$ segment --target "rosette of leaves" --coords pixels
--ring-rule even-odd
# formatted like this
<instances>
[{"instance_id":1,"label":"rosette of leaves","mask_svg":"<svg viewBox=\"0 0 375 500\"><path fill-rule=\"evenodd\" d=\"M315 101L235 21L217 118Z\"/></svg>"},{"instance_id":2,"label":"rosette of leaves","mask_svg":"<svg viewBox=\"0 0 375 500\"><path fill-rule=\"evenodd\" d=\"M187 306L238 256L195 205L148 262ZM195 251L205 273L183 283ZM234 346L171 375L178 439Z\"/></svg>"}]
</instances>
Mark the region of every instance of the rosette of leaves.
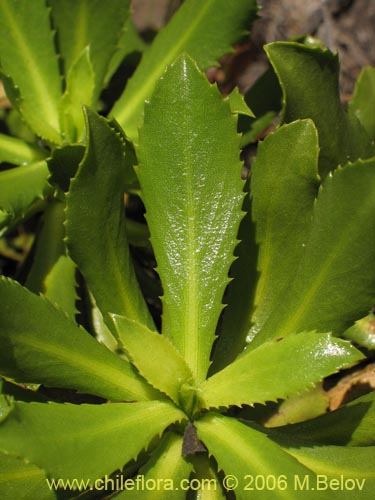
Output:
<instances>
[{"instance_id":1,"label":"rosette of leaves","mask_svg":"<svg viewBox=\"0 0 375 500\"><path fill-rule=\"evenodd\" d=\"M0 450L2 457L2 498L10 499L18 487L26 498L51 498L62 493L51 491L42 479L89 480L95 491L95 480L109 475L164 480L169 489L116 491L116 498L185 498L187 493L180 487L182 478L212 479L217 488L187 492L195 498L227 498L223 474L237 476L239 483L235 498L248 499L249 477L260 475L272 478L258 498L300 498L307 493L293 489L293 477L307 478L313 489L318 474L359 478L365 499L372 495L374 449L374 396L369 394L331 414L300 424L267 430L252 411L253 406L306 395L326 377L361 362L365 356L348 341L337 337L352 323L363 316L373 298L372 247L367 243L373 219L375 158L341 165L321 182L318 172L319 144L317 128L309 118L283 125L261 144L247 190L241 177L240 137L236 129L237 115L190 58L183 56L167 68L145 108L145 119L139 135L137 174L163 291L162 332L157 331L139 288L130 255L122 206L129 162L134 162L130 144L117 125L87 110L87 150L67 194L66 225L68 253L83 274L116 345L111 350L83 329L63 306L35 294L10 279L1 279L1 372L5 379L1 403ZM244 287L238 273L246 275L246 289L254 290L255 300L244 311L259 328L244 338L237 324L224 319L242 303ZM49 392L22 390L13 383L70 389L102 399L87 400L86 396L77 404L45 400ZM351 497L352 491L308 491L311 498ZM254 249L245 252L242 243L251 241ZM238 233L243 240L235 261ZM75 498L82 494L72 488L68 497ZM234 357L230 341L241 350ZM98 496L113 492L93 491ZM246 192L250 188L251 210ZM230 267L233 278L228 289Z\"/></svg>"}]
</instances>

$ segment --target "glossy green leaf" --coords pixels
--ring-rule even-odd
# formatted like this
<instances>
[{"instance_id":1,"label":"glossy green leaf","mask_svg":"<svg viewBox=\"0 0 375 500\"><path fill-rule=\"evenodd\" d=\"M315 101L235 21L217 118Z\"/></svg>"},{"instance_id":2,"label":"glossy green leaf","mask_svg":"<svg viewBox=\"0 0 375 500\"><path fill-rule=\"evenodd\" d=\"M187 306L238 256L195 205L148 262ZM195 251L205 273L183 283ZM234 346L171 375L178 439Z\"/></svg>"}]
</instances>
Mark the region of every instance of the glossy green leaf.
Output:
<instances>
[{"instance_id":1,"label":"glossy green leaf","mask_svg":"<svg viewBox=\"0 0 375 500\"><path fill-rule=\"evenodd\" d=\"M247 352L221 371L217 373L201 384L202 398L205 408L235 405L262 403L284 399L290 395L303 392L311 388L325 377L351 365L365 357L346 341L334 338L329 334L322 334L314 332L305 332L298 335L293 335L279 341L266 343L255 350ZM290 364L293 359L293 370Z\"/></svg>"},{"instance_id":2,"label":"glossy green leaf","mask_svg":"<svg viewBox=\"0 0 375 500\"><path fill-rule=\"evenodd\" d=\"M180 354L169 340L165 336L153 331L129 318L113 315L112 317L115 324L120 342L128 354L129 358L140 373L151 385L168 395L176 404L181 403L180 398L181 387L185 384L193 384L191 371Z\"/></svg>"},{"instance_id":3,"label":"glossy green leaf","mask_svg":"<svg viewBox=\"0 0 375 500\"><path fill-rule=\"evenodd\" d=\"M375 471L374 467L375 459L375 446L356 447L332 446L316 446L312 447L307 447L289 448L286 450L300 462L318 474L322 474L337 478L344 476L344 478L351 478L348 484L357 486L352 489L359 492L366 498L372 498L375 484Z\"/></svg>"},{"instance_id":4,"label":"glossy green leaf","mask_svg":"<svg viewBox=\"0 0 375 500\"><path fill-rule=\"evenodd\" d=\"M184 357L198 381L205 378L209 364L209 359L217 323L222 307L221 300L228 281L228 273L233 256L238 228L242 215L243 184L239 159L239 138L236 132L236 122L227 103L223 101L216 87L210 85L189 57L180 58L167 70L157 86L150 102L146 107L144 125L140 132L139 167L137 171L141 186L152 243L163 288L163 331L173 342ZM163 127L159 126L163 116Z\"/></svg>"},{"instance_id":5,"label":"glossy green leaf","mask_svg":"<svg viewBox=\"0 0 375 500\"><path fill-rule=\"evenodd\" d=\"M367 67L362 69L361 73L357 81L352 99L348 102L348 109L350 113L357 117L367 132L371 139L375 139L375 115L373 111L375 108L375 67Z\"/></svg>"},{"instance_id":6,"label":"glossy green leaf","mask_svg":"<svg viewBox=\"0 0 375 500\"><path fill-rule=\"evenodd\" d=\"M88 139L86 153L75 178L71 181L70 190L67 196L67 243L70 255L81 271L91 292L109 327L113 329L113 324L109 319L108 312L127 316L153 329L153 323L140 289L134 271L128 244L125 225L124 194L127 181L127 171L133 167L134 154L131 146L119 132L111 127L106 120L87 110Z\"/></svg>"},{"instance_id":7,"label":"glossy green leaf","mask_svg":"<svg viewBox=\"0 0 375 500\"><path fill-rule=\"evenodd\" d=\"M236 114L243 115L250 117L256 117L245 101L244 97L239 91L238 87L235 87L231 93L227 97L225 100L227 100L230 106L232 113Z\"/></svg>"},{"instance_id":8,"label":"glossy green leaf","mask_svg":"<svg viewBox=\"0 0 375 500\"><path fill-rule=\"evenodd\" d=\"M56 498L54 492L48 487L45 474L43 470L30 463L20 458L2 453L0 456L0 491L2 500L36 500L50 500Z\"/></svg>"},{"instance_id":9,"label":"glossy green leaf","mask_svg":"<svg viewBox=\"0 0 375 500\"><path fill-rule=\"evenodd\" d=\"M280 443L285 446L290 446L293 440L297 440L301 443L306 443L329 445L370 446L375 446L375 436L374 432L375 422L375 391L357 399L341 407L335 411L306 422L285 426L271 431L270 435L273 439L277 438ZM274 432L278 430L278 435Z\"/></svg>"},{"instance_id":10,"label":"glossy green leaf","mask_svg":"<svg viewBox=\"0 0 375 500\"><path fill-rule=\"evenodd\" d=\"M70 258L64 255L61 255L56 262L46 277L45 282L45 295L50 302L57 305L73 320L74 320L77 313L76 302L78 300L78 296L76 292L76 266Z\"/></svg>"},{"instance_id":11,"label":"glossy green leaf","mask_svg":"<svg viewBox=\"0 0 375 500\"><path fill-rule=\"evenodd\" d=\"M253 325L250 330L248 341L258 333L270 313L278 309L290 285L290 281L304 252L304 247L308 237L315 199L317 195L319 183L318 168L318 156L319 150L317 132L311 120L300 120L282 127L260 144L255 162L252 167L251 175L252 216L256 224L256 240L260 247L257 267L260 274L255 296L255 311L251 319Z\"/></svg>"},{"instance_id":12,"label":"glossy green leaf","mask_svg":"<svg viewBox=\"0 0 375 500\"><path fill-rule=\"evenodd\" d=\"M21 455L44 469L49 477L67 479L77 478L94 480L123 467L129 461L136 458L141 451L146 448L154 437L162 433L167 426L186 417L170 403L153 401L128 404L120 403L100 405L81 405L46 403L16 403L12 415L0 427L0 450Z\"/></svg>"},{"instance_id":13,"label":"glossy green leaf","mask_svg":"<svg viewBox=\"0 0 375 500\"><path fill-rule=\"evenodd\" d=\"M300 118L312 118L319 132L320 157L319 161L320 172L323 177L329 172L335 169L338 164L342 164L362 158L367 158L374 155L374 149L369 138L356 118L344 111L340 101L338 81L339 67L338 56L333 54L328 50L292 42L275 42L264 47L268 56L280 81L283 91L283 112L282 121L290 122Z\"/></svg>"},{"instance_id":14,"label":"glossy green leaf","mask_svg":"<svg viewBox=\"0 0 375 500\"><path fill-rule=\"evenodd\" d=\"M187 0L179 9L167 26L158 34L149 50L147 50L139 66L127 86L124 92L113 108L112 114L124 129L129 137L134 141L137 137L137 129L142 117L145 100L151 96L157 79L162 76L166 66L171 63L181 54L185 52L194 58L199 66L203 70L216 65L219 58L223 55L232 51L232 45L238 41L246 34L251 22L255 17L257 8L255 0L239 0L230 3L226 0L205 0L204 4L199 0Z\"/></svg>"},{"instance_id":15,"label":"glossy green leaf","mask_svg":"<svg viewBox=\"0 0 375 500\"><path fill-rule=\"evenodd\" d=\"M32 163L45 157L46 153L36 145L26 143L26 142L18 138L3 134L0 133L0 162L7 162L15 165Z\"/></svg>"},{"instance_id":16,"label":"glossy green leaf","mask_svg":"<svg viewBox=\"0 0 375 500\"><path fill-rule=\"evenodd\" d=\"M125 23L129 15L129 0L113 0L106 2L99 0L47 0L52 8L52 17L54 25L58 33L58 46L64 62L65 75L68 75L70 70L81 54L85 47L90 46L90 56L95 76L95 98L99 96L109 63L115 51Z\"/></svg>"},{"instance_id":17,"label":"glossy green leaf","mask_svg":"<svg viewBox=\"0 0 375 500\"><path fill-rule=\"evenodd\" d=\"M61 101L62 109L62 119L64 131L66 138L71 142L82 141L85 131L84 128L85 122L84 117L83 106L92 106L95 83L95 74L91 63L89 47L86 47L70 67L67 76L66 89Z\"/></svg>"},{"instance_id":18,"label":"glossy green leaf","mask_svg":"<svg viewBox=\"0 0 375 500\"><path fill-rule=\"evenodd\" d=\"M43 138L56 143L60 143L59 103L61 92L61 83L58 66L58 60L54 48L53 32L50 27L49 11L46 6L44 0L2 0L0 7L0 56L2 73L11 78L19 93L19 100L13 103L20 110L23 117L33 131Z\"/></svg>"},{"instance_id":19,"label":"glossy green leaf","mask_svg":"<svg viewBox=\"0 0 375 500\"><path fill-rule=\"evenodd\" d=\"M237 500L248 500L250 496L254 496L261 493L261 499L301 499L301 492L294 488L295 475L303 480L306 476L313 485L316 481L316 475L260 432L234 419L216 414L209 413L196 423L199 437L204 443L210 454L214 456L218 464L219 469L223 470L225 475L224 484L230 490L234 486ZM260 485L261 491L256 488L255 478L258 474L264 478L270 477L268 487ZM333 492L318 491L317 498L323 499L336 498ZM313 492L309 492L309 498L315 498Z\"/></svg>"},{"instance_id":20,"label":"glossy green leaf","mask_svg":"<svg viewBox=\"0 0 375 500\"><path fill-rule=\"evenodd\" d=\"M342 333L341 337L348 339L357 344L370 350L375 350L375 314L372 312L365 317L355 322L355 324L346 330Z\"/></svg>"},{"instance_id":21,"label":"glossy green leaf","mask_svg":"<svg viewBox=\"0 0 375 500\"><path fill-rule=\"evenodd\" d=\"M186 490L182 489L188 485L188 478L192 469L192 465L181 456L182 442L182 437L169 431L164 437L156 449L151 456L150 460L139 470L139 474L143 476L146 484L152 484L156 483L160 486L152 490L142 489L129 489L119 494L116 498L121 500L132 499L148 500L151 498L154 500L163 500L166 498L173 500L186 500Z\"/></svg>"},{"instance_id":22,"label":"glossy green leaf","mask_svg":"<svg viewBox=\"0 0 375 500\"><path fill-rule=\"evenodd\" d=\"M278 308L273 312L251 344L254 347L269 338L284 336L296 331L315 329L341 333L357 319L363 316L375 301L375 267L373 266L375 246L369 237L373 229L375 204L375 160L360 160L335 171L332 175L328 176L320 190L314 209L310 235L306 242L303 257L299 266L290 277L288 283L290 291L285 294Z\"/></svg>"},{"instance_id":23,"label":"glossy green leaf","mask_svg":"<svg viewBox=\"0 0 375 500\"><path fill-rule=\"evenodd\" d=\"M0 354L1 366L1 373L20 382L42 383L50 387L69 388L115 400L141 400L148 399L154 395L154 391L140 379L129 364L102 346L82 328L76 326L66 315L56 308L46 299L37 296L13 281L3 278L0 282L0 301L2 305L0 321L1 327L0 335L3 347Z\"/></svg>"},{"instance_id":24,"label":"glossy green leaf","mask_svg":"<svg viewBox=\"0 0 375 500\"><path fill-rule=\"evenodd\" d=\"M51 188L46 181L49 175L47 165L45 161L40 161L28 165L16 167L11 169L0 172L0 228L4 230L18 219L26 214L38 200L42 200L47 193L51 192Z\"/></svg>"}]
</instances>

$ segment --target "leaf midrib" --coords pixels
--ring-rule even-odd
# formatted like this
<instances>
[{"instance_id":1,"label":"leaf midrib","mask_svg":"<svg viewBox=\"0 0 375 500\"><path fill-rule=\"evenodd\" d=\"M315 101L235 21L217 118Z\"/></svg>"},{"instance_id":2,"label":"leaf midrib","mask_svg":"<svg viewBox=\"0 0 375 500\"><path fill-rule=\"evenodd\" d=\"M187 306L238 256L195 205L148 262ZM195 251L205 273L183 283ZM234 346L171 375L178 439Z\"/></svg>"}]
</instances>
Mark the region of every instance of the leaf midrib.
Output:
<instances>
[{"instance_id":1,"label":"leaf midrib","mask_svg":"<svg viewBox=\"0 0 375 500\"><path fill-rule=\"evenodd\" d=\"M133 96L131 100L126 102L126 106L122 106L122 110L114 115L118 122L126 127L127 120L136 113L138 107L151 93L157 79L162 73L167 64L170 63L179 52L181 48L190 37L193 38L193 34L197 27L201 22L207 12L211 7L211 3L216 0L206 0L199 13L194 21L179 40L158 64L153 71L148 74L148 79ZM138 75L136 72L134 76Z\"/></svg>"},{"instance_id":2,"label":"leaf midrib","mask_svg":"<svg viewBox=\"0 0 375 500\"><path fill-rule=\"evenodd\" d=\"M19 48L19 53L23 54L23 58L30 77L29 79L32 83L33 91L37 98L38 104L41 110L41 115L45 115L47 121L57 134L59 134L59 126L58 117L59 115L55 101L49 92L49 86L43 79L42 74L39 70L38 61L34 56L36 55L30 50L28 45L17 25L11 11L7 6L6 2L2 2L2 8L8 20L8 24L12 29L15 41Z\"/></svg>"},{"instance_id":3,"label":"leaf midrib","mask_svg":"<svg viewBox=\"0 0 375 500\"><path fill-rule=\"evenodd\" d=\"M185 261L186 263L186 273L184 279L184 284L189 283L184 292L184 297L183 312L184 316L183 332L182 336L184 357L194 376L200 381L199 373L200 369L199 364L199 356L200 352L198 334L199 336L199 326L198 322L199 310L199 285L198 281L199 269L197 264L195 244L197 240L196 221L196 214L194 208L194 196L193 181L192 160L190 146L189 130L194 130L189 121L186 114L182 120L181 130L185 129L183 149L183 170L185 174L181 177L186 180L187 220ZM186 86L184 91L188 94L188 86Z\"/></svg>"},{"instance_id":4,"label":"leaf midrib","mask_svg":"<svg viewBox=\"0 0 375 500\"><path fill-rule=\"evenodd\" d=\"M80 1L78 6L77 19L78 21L76 25L74 44L73 45L71 65L73 65L75 61L78 57L85 46L86 38L87 40L88 16L88 6L86 1Z\"/></svg>"},{"instance_id":5,"label":"leaf midrib","mask_svg":"<svg viewBox=\"0 0 375 500\"><path fill-rule=\"evenodd\" d=\"M22 342L22 346L28 346L42 353L44 353L71 366L75 369L77 368L90 373L98 379L110 384L112 386L120 389L125 394L136 399L143 398L143 394L134 392L129 389L128 383L140 383L139 381L130 377L123 371L117 370L111 365L96 360L93 362L89 359L83 357L83 354L78 354L60 345L39 341L35 338L31 338L26 334L18 334L17 338ZM123 384L119 383L122 379Z\"/></svg>"},{"instance_id":6,"label":"leaf midrib","mask_svg":"<svg viewBox=\"0 0 375 500\"><path fill-rule=\"evenodd\" d=\"M231 429L227 427L227 425L219 420L218 425L222 427L223 433L209 432L213 438L218 442L222 442L226 448L233 449L233 443L236 443L236 456L244 461L244 463L250 463L257 473L264 475L265 471L269 471L269 463L265 462L258 453L255 457L253 448L249 452L241 446L244 440L239 441L238 434ZM288 491L279 490L281 497L290 498ZM250 430L253 432L259 432L252 429Z\"/></svg>"}]
</instances>

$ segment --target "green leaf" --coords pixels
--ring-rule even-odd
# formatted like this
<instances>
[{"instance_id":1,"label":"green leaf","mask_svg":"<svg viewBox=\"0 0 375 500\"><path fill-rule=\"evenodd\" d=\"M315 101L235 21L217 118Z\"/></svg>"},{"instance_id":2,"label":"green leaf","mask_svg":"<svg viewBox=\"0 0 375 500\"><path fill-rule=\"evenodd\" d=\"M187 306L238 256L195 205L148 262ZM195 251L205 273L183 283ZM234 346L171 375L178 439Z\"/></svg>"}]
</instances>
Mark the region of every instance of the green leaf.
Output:
<instances>
[{"instance_id":1,"label":"green leaf","mask_svg":"<svg viewBox=\"0 0 375 500\"><path fill-rule=\"evenodd\" d=\"M139 470L139 474L144 477L145 484L158 484L157 488L152 490L142 489L128 489L119 494L116 498L121 499L140 499L149 500L152 496L152 500L164 500L166 497L169 500L185 500L186 496L186 490L180 488L181 484L184 487L188 486L188 478L192 469L192 465L181 456L182 442L182 437L169 431L164 437L152 455L149 461Z\"/></svg>"},{"instance_id":2,"label":"green leaf","mask_svg":"<svg viewBox=\"0 0 375 500\"><path fill-rule=\"evenodd\" d=\"M267 55L280 81L283 91L283 122L290 122L300 118L312 118L319 132L320 155L319 164L322 177L326 176L329 172L335 169L338 164L342 164L362 158L367 158L374 155L374 149L369 138L356 118L344 111L340 101L338 81L339 68L338 57L327 50L292 42L274 42L265 47Z\"/></svg>"},{"instance_id":3,"label":"green leaf","mask_svg":"<svg viewBox=\"0 0 375 500\"><path fill-rule=\"evenodd\" d=\"M70 258L64 255L61 255L56 262L46 277L45 282L45 295L48 300L54 304L58 305L73 321L77 313L76 302L79 299L75 289L77 285L75 277L76 271L76 266Z\"/></svg>"},{"instance_id":4,"label":"green leaf","mask_svg":"<svg viewBox=\"0 0 375 500\"><path fill-rule=\"evenodd\" d=\"M65 75L68 75L71 68L80 56L83 50L88 46L90 47L90 55L95 77L95 99L99 96L109 63L115 51L125 23L129 15L129 0L113 0L106 2L99 0L81 0L72 2L71 0L47 0L52 8L52 17L54 25L58 32L58 44L64 63Z\"/></svg>"},{"instance_id":5,"label":"green leaf","mask_svg":"<svg viewBox=\"0 0 375 500\"><path fill-rule=\"evenodd\" d=\"M357 399L341 407L335 411L306 422L281 427L276 430L272 430L269 434L273 439L277 439L283 446L290 446L294 440L308 444L308 443L330 445L366 446L375 445L375 437L374 433L375 419L375 391Z\"/></svg>"},{"instance_id":6,"label":"green leaf","mask_svg":"<svg viewBox=\"0 0 375 500\"><path fill-rule=\"evenodd\" d=\"M125 224L124 193L126 187L127 177L126 173L131 169L134 161L134 153L131 146L119 132L111 127L106 120L87 110L88 137L86 153L75 178L71 181L70 190L67 196L66 228L69 253L81 271L109 328L113 328L113 324L109 318L108 313L124 315L154 329L153 322L135 276L127 239Z\"/></svg>"},{"instance_id":7,"label":"green leaf","mask_svg":"<svg viewBox=\"0 0 375 500\"><path fill-rule=\"evenodd\" d=\"M66 138L71 142L82 141L85 132L84 127L85 123L83 109L83 105L90 106L92 105L95 82L95 74L91 63L89 47L86 47L71 66L67 74L66 89L61 101L62 111L61 110L63 127Z\"/></svg>"},{"instance_id":8,"label":"green leaf","mask_svg":"<svg viewBox=\"0 0 375 500\"><path fill-rule=\"evenodd\" d=\"M216 473L216 467L212 464L213 460L208 458L207 456L200 453L191 457L194 466L195 474L190 478L195 489L195 484L194 479L198 479L200 486L199 490L195 490L196 494L195 500L226 500L221 486L221 482Z\"/></svg>"},{"instance_id":9,"label":"green leaf","mask_svg":"<svg viewBox=\"0 0 375 500\"><path fill-rule=\"evenodd\" d=\"M241 221L238 235L239 243L235 250L236 259L233 263L229 274L232 279L229 285L223 301L228 304L224 309L218 337L214 345L210 374L220 370L234 360L243 350L246 345L246 340L251 324L251 314L253 310L255 290L258 277L256 266L258 250L255 240L255 225L251 218L251 212L249 196L247 193L244 201L243 208L246 213L245 217ZM245 191L249 190L247 181Z\"/></svg>"},{"instance_id":10,"label":"green leaf","mask_svg":"<svg viewBox=\"0 0 375 500\"><path fill-rule=\"evenodd\" d=\"M368 240L373 228L375 201L375 160L371 159L350 164L337 170L327 177L320 190L314 209L310 233L300 265L289 278L290 293L286 293L282 301L266 322L250 346L254 347L269 338L284 336L296 331L315 329L322 331L330 331L340 334L357 319L363 316L375 301L375 288L374 245ZM293 277L295 282L290 283Z\"/></svg>"},{"instance_id":11,"label":"green leaf","mask_svg":"<svg viewBox=\"0 0 375 500\"><path fill-rule=\"evenodd\" d=\"M181 403L180 398L181 387L185 384L193 384L191 371L180 354L169 340L165 336L153 331L129 318L113 315L112 317L116 327L121 345L125 348L132 362L136 367L142 376L152 385L166 394L177 404Z\"/></svg>"},{"instance_id":12,"label":"green leaf","mask_svg":"<svg viewBox=\"0 0 375 500\"><path fill-rule=\"evenodd\" d=\"M245 101L244 97L239 91L238 87L235 87L233 90L225 99L229 103L232 113L236 114L243 115L250 117L255 117L252 111Z\"/></svg>"},{"instance_id":13,"label":"green leaf","mask_svg":"<svg viewBox=\"0 0 375 500\"><path fill-rule=\"evenodd\" d=\"M284 425L305 421L321 415L327 412L329 405L329 397L327 393L323 388L323 382L318 384L311 389L301 394L294 395L283 401L279 406L276 412L271 415L267 420L261 423L266 427L278 427Z\"/></svg>"},{"instance_id":14,"label":"green leaf","mask_svg":"<svg viewBox=\"0 0 375 500\"><path fill-rule=\"evenodd\" d=\"M236 122L227 104L222 99L216 87L210 85L189 57L182 57L169 67L158 84L145 112L145 121L140 133L139 162L138 175L153 247L164 292L163 299L163 332L170 338L181 353L198 381L203 380L206 376L217 323L222 307L221 300L228 281L228 273L233 256L239 224L242 217L243 184L239 159L239 138L236 132ZM160 124L160 116L164 117L162 130Z\"/></svg>"},{"instance_id":15,"label":"green leaf","mask_svg":"<svg viewBox=\"0 0 375 500\"><path fill-rule=\"evenodd\" d=\"M50 500L56 498L55 494L47 485L45 473L39 468L32 464L28 463L21 458L3 454L0 454L0 490L2 500L34 500L38 497L38 500Z\"/></svg>"},{"instance_id":16,"label":"green leaf","mask_svg":"<svg viewBox=\"0 0 375 500\"><path fill-rule=\"evenodd\" d=\"M0 398L0 423L7 418L11 411L12 411L13 405L13 399L6 394L4 392L4 382L1 378L0 381L0 391L1 389Z\"/></svg>"},{"instance_id":17,"label":"green leaf","mask_svg":"<svg viewBox=\"0 0 375 500\"><path fill-rule=\"evenodd\" d=\"M367 67L362 69L361 73L357 81L352 99L348 102L348 109L350 113L357 117L360 122L365 129L371 139L375 139L375 117L373 111L375 108L375 67Z\"/></svg>"},{"instance_id":18,"label":"green leaf","mask_svg":"<svg viewBox=\"0 0 375 500\"><path fill-rule=\"evenodd\" d=\"M251 495L258 495L255 480L256 476L261 476L265 479L270 478L269 483L262 488L261 495L257 498L268 499L301 499L301 492L294 488L295 475L303 480L306 476L313 485L316 480L315 474L301 464L294 458L260 432L234 419L216 414L209 413L196 423L199 437L208 449L209 453L215 457L219 467L226 475L223 486L235 486L237 500L248 500ZM334 493L330 492L318 491L317 498L322 499L335 498ZM309 491L309 498L314 498L313 493Z\"/></svg>"},{"instance_id":19,"label":"green leaf","mask_svg":"<svg viewBox=\"0 0 375 500\"><path fill-rule=\"evenodd\" d=\"M42 216L40 227L37 233L31 258L32 260L31 268L26 280L25 285L28 289L36 293L45 292L46 288L45 280L60 256L65 254L65 249L63 240L65 233L63 224L64 222L64 203L58 200L53 200L47 207Z\"/></svg>"},{"instance_id":20,"label":"green leaf","mask_svg":"<svg viewBox=\"0 0 375 500\"><path fill-rule=\"evenodd\" d=\"M42 383L50 387L69 388L115 400L144 400L154 396L155 392L140 379L129 364L102 346L82 328L77 326L63 313L42 297L37 296L9 279L1 278L0 283L0 295L2 307L0 320L1 328L0 335L3 347L0 354L2 374L21 382Z\"/></svg>"},{"instance_id":21,"label":"green leaf","mask_svg":"<svg viewBox=\"0 0 375 500\"><path fill-rule=\"evenodd\" d=\"M255 296L255 312L251 319L253 324L249 333L248 342L257 334L270 314L278 308L290 286L290 281L303 254L309 232L314 203L318 191L319 181L317 164L319 150L317 132L311 120L301 120L282 127L259 145L257 156L251 171L252 216L256 224L256 240L260 247L257 267L260 274Z\"/></svg>"},{"instance_id":22,"label":"green leaf","mask_svg":"<svg viewBox=\"0 0 375 500\"><path fill-rule=\"evenodd\" d=\"M33 205L38 201L42 200L47 194L51 192L51 187L48 185L47 180L49 173L45 160L27 165L17 167L0 172L0 228L4 230L18 219L24 216L28 211L32 210Z\"/></svg>"},{"instance_id":23,"label":"green leaf","mask_svg":"<svg viewBox=\"0 0 375 500\"><path fill-rule=\"evenodd\" d=\"M0 134L0 162L7 162L15 165L32 163L45 157L46 153L36 145L30 144L20 139L4 134Z\"/></svg>"},{"instance_id":24,"label":"green leaf","mask_svg":"<svg viewBox=\"0 0 375 500\"><path fill-rule=\"evenodd\" d=\"M365 317L355 322L355 324L346 330L342 333L341 337L348 339L357 344L370 350L375 350L375 314L372 312Z\"/></svg>"},{"instance_id":25,"label":"green leaf","mask_svg":"<svg viewBox=\"0 0 375 500\"><path fill-rule=\"evenodd\" d=\"M239 0L230 3L226 0L206 0L203 5L201 0L187 0L179 9L167 26L157 35L152 45L145 53L141 62L122 95L115 105L111 113L124 129L129 137L134 141L137 137L137 129L143 114L144 101L152 95L153 89L158 78L162 76L166 66L171 63L181 54L185 52L195 59L201 70L216 66L219 58L223 55L232 51L232 45L238 41L246 34L251 22L255 17L257 8L255 0Z\"/></svg>"},{"instance_id":26,"label":"green leaf","mask_svg":"<svg viewBox=\"0 0 375 500\"><path fill-rule=\"evenodd\" d=\"M170 403L153 401L128 404L119 403L100 405L81 405L46 403L16 403L12 415L0 427L0 450L21 455L44 469L50 478L94 480L123 467L129 461L136 458L141 451L148 446L152 439L163 432L166 427L173 423L184 419L185 415Z\"/></svg>"},{"instance_id":27,"label":"green leaf","mask_svg":"<svg viewBox=\"0 0 375 500\"><path fill-rule=\"evenodd\" d=\"M125 25L120 37L117 48L110 62L105 79L104 84L106 86L125 58L135 53L142 53L148 48L146 43L139 34L130 16L126 21Z\"/></svg>"},{"instance_id":28,"label":"green leaf","mask_svg":"<svg viewBox=\"0 0 375 500\"><path fill-rule=\"evenodd\" d=\"M292 335L280 341L266 343L255 350L247 352L221 371L217 373L201 384L202 398L205 408L235 405L262 403L284 399L291 395L305 391L311 388L325 377L351 365L365 357L346 341L334 338L329 334L322 334L314 332L305 332L297 335ZM291 369L291 360L293 360L293 369Z\"/></svg>"},{"instance_id":29,"label":"green leaf","mask_svg":"<svg viewBox=\"0 0 375 500\"><path fill-rule=\"evenodd\" d=\"M374 467L375 457L375 446L356 447L332 446L316 446L312 447L286 448L288 452L300 462L318 474L322 474L340 478L342 476L349 478L354 482L357 487L355 490L360 492L370 498L369 493L373 493L375 484L375 471Z\"/></svg>"},{"instance_id":30,"label":"green leaf","mask_svg":"<svg viewBox=\"0 0 375 500\"><path fill-rule=\"evenodd\" d=\"M0 7L0 49L1 71L12 79L18 90L20 98L18 102L13 102L20 110L23 117L28 124L39 136L56 143L60 143L59 103L61 94L61 83L58 66L58 60L54 50L53 32L50 27L49 13L44 0L2 0Z\"/></svg>"}]
</instances>

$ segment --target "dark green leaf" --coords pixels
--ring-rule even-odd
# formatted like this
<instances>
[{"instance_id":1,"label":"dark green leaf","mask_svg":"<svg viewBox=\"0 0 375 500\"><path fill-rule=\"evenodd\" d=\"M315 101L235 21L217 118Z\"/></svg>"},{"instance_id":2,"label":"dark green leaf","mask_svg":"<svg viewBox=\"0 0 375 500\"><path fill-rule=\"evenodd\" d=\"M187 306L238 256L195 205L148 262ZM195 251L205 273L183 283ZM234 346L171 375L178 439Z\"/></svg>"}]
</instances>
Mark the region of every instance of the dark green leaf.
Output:
<instances>
[{"instance_id":1,"label":"dark green leaf","mask_svg":"<svg viewBox=\"0 0 375 500\"><path fill-rule=\"evenodd\" d=\"M261 143L251 173L252 217L256 224L256 240L260 247L257 266L260 274L254 301L255 311L252 317L253 326L250 330L248 341L256 335L272 312L278 309L290 285L291 278L304 252L304 246L308 238L314 203L318 190L319 183L318 168L318 141L317 132L311 120L302 120L284 126Z\"/></svg>"},{"instance_id":2,"label":"dark green leaf","mask_svg":"<svg viewBox=\"0 0 375 500\"><path fill-rule=\"evenodd\" d=\"M324 444L358 446L364 446L375 445L375 437L374 433L375 421L375 391L353 401L341 407L337 410L309 421L279 428L269 432L271 437L278 440L284 446L291 446L294 440L300 443Z\"/></svg>"},{"instance_id":3,"label":"dark green leaf","mask_svg":"<svg viewBox=\"0 0 375 500\"><path fill-rule=\"evenodd\" d=\"M328 50L292 42L276 42L268 45L265 49L279 79L283 90L283 114L282 121L290 122L300 118L312 118L318 130L320 150L320 172L323 177L330 171L334 170L338 164L342 164L362 158L367 158L374 155L374 149L369 138L356 118L344 111L340 101L338 82L339 67L338 56L333 54Z\"/></svg>"},{"instance_id":4,"label":"dark green leaf","mask_svg":"<svg viewBox=\"0 0 375 500\"><path fill-rule=\"evenodd\" d=\"M375 140L375 114L373 111L375 108L375 67L367 67L362 70L355 87L354 94L348 105L348 109L350 113L356 116L363 126L371 139Z\"/></svg>"},{"instance_id":5,"label":"dark green leaf","mask_svg":"<svg viewBox=\"0 0 375 500\"><path fill-rule=\"evenodd\" d=\"M127 182L127 172L133 167L134 155L132 147L118 131L113 129L106 120L90 111L87 111L88 136L86 153L76 176L72 181L67 198L67 243L70 254L82 273L108 326L113 329L113 323L109 320L108 312L127 316L153 329L153 323L140 289L134 271L127 240L125 224L124 193Z\"/></svg>"},{"instance_id":6,"label":"dark green leaf","mask_svg":"<svg viewBox=\"0 0 375 500\"><path fill-rule=\"evenodd\" d=\"M375 200L375 160L358 161L339 169L327 177L320 190L314 209L310 235L306 242L300 266L290 275L288 283L291 292L285 294L277 310L273 312L251 344L254 347L268 338L287 335L296 331L315 329L322 331L331 331L340 334L357 319L363 316L375 301L375 270L374 264L375 245L369 236L373 231Z\"/></svg>"}]
</instances>

